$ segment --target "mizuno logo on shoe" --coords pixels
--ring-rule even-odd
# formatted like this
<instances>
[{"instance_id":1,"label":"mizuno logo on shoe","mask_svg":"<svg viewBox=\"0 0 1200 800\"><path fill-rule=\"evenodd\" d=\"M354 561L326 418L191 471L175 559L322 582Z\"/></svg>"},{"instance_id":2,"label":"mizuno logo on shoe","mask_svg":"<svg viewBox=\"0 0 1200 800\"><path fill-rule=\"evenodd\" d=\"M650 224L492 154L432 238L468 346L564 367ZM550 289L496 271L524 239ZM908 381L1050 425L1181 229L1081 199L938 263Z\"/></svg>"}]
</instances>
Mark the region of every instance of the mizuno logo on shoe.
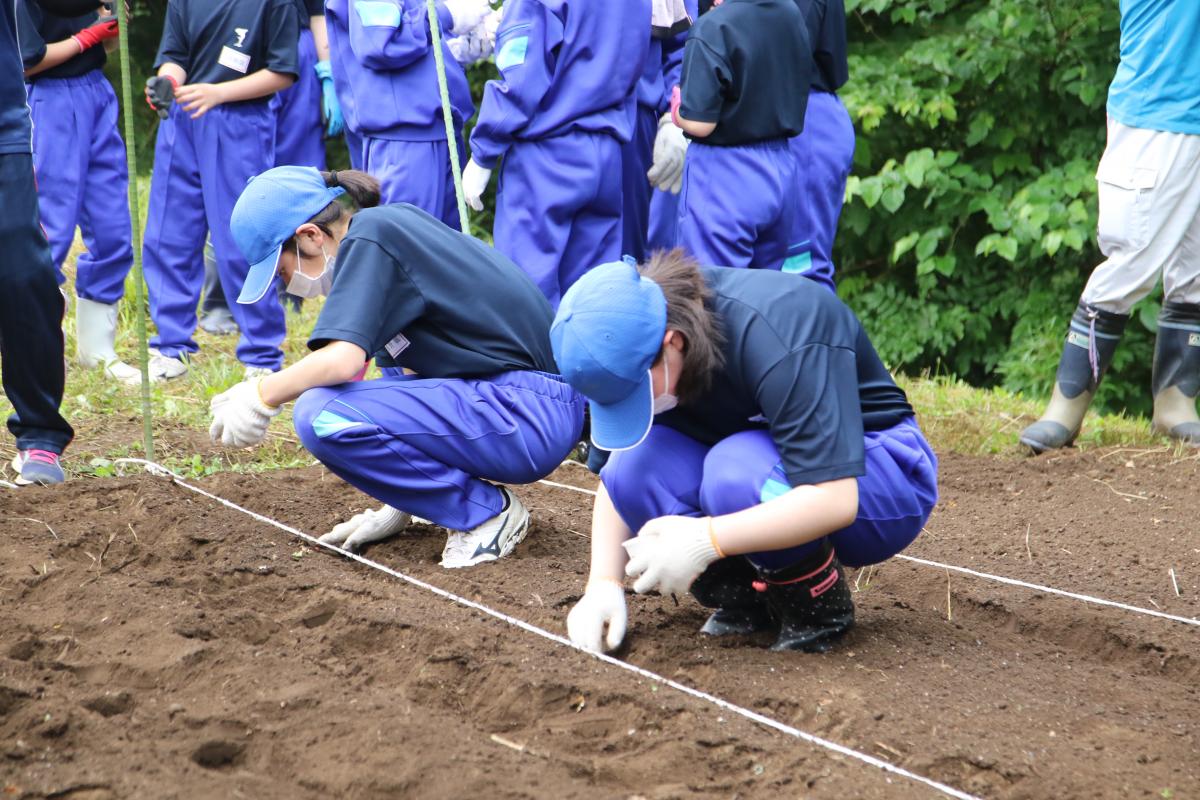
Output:
<instances>
[{"instance_id":1,"label":"mizuno logo on shoe","mask_svg":"<svg viewBox=\"0 0 1200 800\"><path fill-rule=\"evenodd\" d=\"M490 554L496 558L500 558L501 541L508 526L509 520L510 519L506 518L494 538L486 545L479 545L471 557L473 560L483 554Z\"/></svg>"}]
</instances>

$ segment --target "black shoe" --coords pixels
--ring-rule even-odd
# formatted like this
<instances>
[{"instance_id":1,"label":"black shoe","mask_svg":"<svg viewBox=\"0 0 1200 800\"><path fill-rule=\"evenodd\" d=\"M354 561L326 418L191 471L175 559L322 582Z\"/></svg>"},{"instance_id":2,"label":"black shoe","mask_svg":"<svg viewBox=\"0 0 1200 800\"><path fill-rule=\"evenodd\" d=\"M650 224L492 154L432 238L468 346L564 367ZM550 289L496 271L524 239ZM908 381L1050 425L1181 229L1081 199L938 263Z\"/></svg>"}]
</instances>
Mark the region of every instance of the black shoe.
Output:
<instances>
[{"instance_id":1,"label":"black shoe","mask_svg":"<svg viewBox=\"0 0 1200 800\"><path fill-rule=\"evenodd\" d=\"M752 587L758 572L744 557L735 556L724 558L712 563L690 587L691 593L702 606L715 609L699 632L713 636L748 635L773 628L774 624L763 595Z\"/></svg>"},{"instance_id":2,"label":"black shoe","mask_svg":"<svg viewBox=\"0 0 1200 800\"><path fill-rule=\"evenodd\" d=\"M769 607L780 624L780 635L770 649L775 651L796 650L815 653L828 651L834 642L854 625L854 608L851 593L844 577L843 570L831 547L827 544L816 556L781 570L759 570L760 579L754 586L764 593Z\"/></svg>"}]
</instances>

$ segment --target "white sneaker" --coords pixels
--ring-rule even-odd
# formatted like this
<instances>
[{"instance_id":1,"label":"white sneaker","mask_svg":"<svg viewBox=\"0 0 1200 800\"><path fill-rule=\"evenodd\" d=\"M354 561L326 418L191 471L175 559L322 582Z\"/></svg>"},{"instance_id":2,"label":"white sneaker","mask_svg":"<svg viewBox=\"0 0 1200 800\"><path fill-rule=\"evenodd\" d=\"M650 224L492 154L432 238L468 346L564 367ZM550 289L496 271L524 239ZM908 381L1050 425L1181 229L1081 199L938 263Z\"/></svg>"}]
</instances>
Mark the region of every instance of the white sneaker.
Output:
<instances>
[{"instance_id":1,"label":"white sneaker","mask_svg":"<svg viewBox=\"0 0 1200 800\"><path fill-rule=\"evenodd\" d=\"M264 367L246 366L244 372L244 380L250 380L265 377L274 374L275 370Z\"/></svg>"},{"instance_id":2,"label":"white sneaker","mask_svg":"<svg viewBox=\"0 0 1200 800\"><path fill-rule=\"evenodd\" d=\"M441 565L445 568L458 568L471 566L507 556L527 535L530 523L529 513L519 499L506 487L499 487L506 497L506 506L499 514L469 531L451 531L443 551Z\"/></svg>"},{"instance_id":3,"label":"white sneaker","mask_svg":"<svg viewBox=\"0 0 1200 800\"><path fill-rule=\"evenodd\" d=\"M188 365L181 359L163 355L156 349L150 348L149 371L151 380L158 381L174 379L187 373Z\"/></svg>"}]
</instances>

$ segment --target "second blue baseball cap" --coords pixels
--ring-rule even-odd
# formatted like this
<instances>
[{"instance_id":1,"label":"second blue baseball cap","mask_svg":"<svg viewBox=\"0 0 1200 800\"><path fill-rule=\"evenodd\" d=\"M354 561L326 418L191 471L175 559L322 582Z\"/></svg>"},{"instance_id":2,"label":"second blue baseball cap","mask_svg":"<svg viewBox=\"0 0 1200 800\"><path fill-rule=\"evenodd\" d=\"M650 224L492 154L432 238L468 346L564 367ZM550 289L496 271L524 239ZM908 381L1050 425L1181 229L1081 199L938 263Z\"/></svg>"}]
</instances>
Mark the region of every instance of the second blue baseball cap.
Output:
<instances>
[{"instance_id":1,"label":"second blue baseball cap","mask_svg":"<svg viewBox=\"0 0 1200 800\"><path fill-rule=\"evenodd\" d=\"M236 302L244 304L254 304L267 294L275 278L282 244L292 237L298 227L314 216L346 191L339 187L327 187L319 171L312 167L284 166L271 169L251 179L235 204L230 221L233 238L251 267Z\"/></svg>"},{"instance_id":2,"label":"second blue baseball cap","mask_svg":"<svg viewBox=\"0 0 1200 800\"><path fill-rule=\"evenodd\" d=\"M653 423L653 391L649 370L661 349L667 318L666 300L658 284L641 276L633 265L622 261L596 266L576 282L563 297L550 332L552 348L560 372L570 385L590 401L592 443L600 449L614 451L631 449L641 443Z\"/></svg>"}]
</instances>

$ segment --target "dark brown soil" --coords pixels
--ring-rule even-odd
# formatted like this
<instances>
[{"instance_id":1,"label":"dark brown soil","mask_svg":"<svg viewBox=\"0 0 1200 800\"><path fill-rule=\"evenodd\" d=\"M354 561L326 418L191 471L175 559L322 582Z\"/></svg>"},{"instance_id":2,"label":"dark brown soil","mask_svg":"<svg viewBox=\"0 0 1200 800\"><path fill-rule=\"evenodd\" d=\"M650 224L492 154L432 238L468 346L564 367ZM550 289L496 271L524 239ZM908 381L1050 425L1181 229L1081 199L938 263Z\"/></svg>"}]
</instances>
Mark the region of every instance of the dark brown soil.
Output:
<instances>
[{"instance_id":1,"label":"dark brown soil","mask_svg":"<svg viewBox=\"0 0 1200 800\"><path fill-rule=\"evenodd\" d=\"M138 476L0 493L0 785L5 796L92 799L133 797L930 797L931 791L768 730L342 559L309 549L292 537L157 478ZM836 651L824 655L770 654L762 641L711 641L694 634L705 614L689 599L631 598L629 661L976 794L1002 798L1191 797L1200 796L1200 629L894 561L855 576L860 624ZM943 459L943 504L908 553L1187 616L1200 616L1200 461L1113 450L1018 462L958 457ZM512 559L462 572L436 566L445 535L430 527L369 549L369 557L557 632L585 582L590 497L563 489L535 485L519 490L538 522ZM201 482L209 490L314 534L373 503L318 468L260 476L219 475ZM553 479L586 487L594 483L583 470L564 467Z\"/></svg>"}]
</instances>

